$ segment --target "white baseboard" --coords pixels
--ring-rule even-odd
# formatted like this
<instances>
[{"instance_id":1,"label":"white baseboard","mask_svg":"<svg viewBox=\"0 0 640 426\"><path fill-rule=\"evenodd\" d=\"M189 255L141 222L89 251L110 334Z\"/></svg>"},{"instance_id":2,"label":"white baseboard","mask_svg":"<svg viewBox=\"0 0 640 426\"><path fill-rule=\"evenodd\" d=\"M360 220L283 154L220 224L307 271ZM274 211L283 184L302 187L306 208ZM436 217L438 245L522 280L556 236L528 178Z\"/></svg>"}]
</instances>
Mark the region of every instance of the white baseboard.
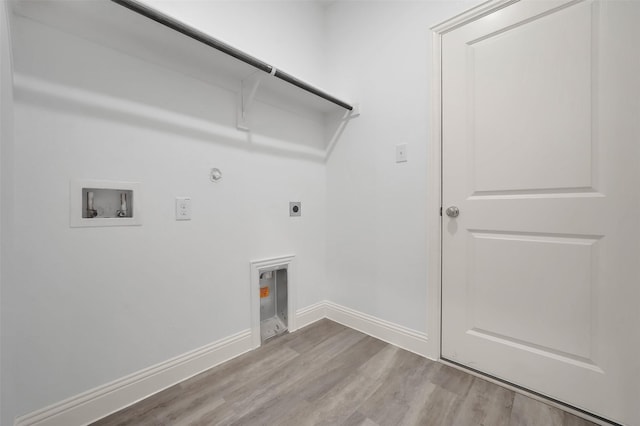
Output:
<instances>
[{"instance_id":1,"label":"white baseboard","mask_svg":"<svg viewBox=\"0 0 640 426\"><path fill-rule=\"evenodd\" d=\"M326 309L326 317L334 321L409 351L428 358L428 337L426 333L419 332L360 312L354 310L328 301L324 302Z\"/></svg>"},{"instance_id":2,"label":"white baseboard","mask_svg":"<svg viewBox=\"0 0 640 426\"><path fill-rule=\"evenodd\" d=\"M86 425L135 403L175 384L185 380L252 349L251 342L251 330L246 330L127 376L29 414L17 418L14 426L63 426Z\"/></svg>"},{"instance_id":3,"label":"white baseboard","mask_svg":"<svg viewBox=\"0 0 640 426\"><path fill-rule=\"evenodd\" d=\"M326 312L326 302L322 301L302 309L299 309L296 314L297 318L297 325L298 329L305 327L317 321L327 317Z\"/></svg>"},{"instance_id":4,"label":"white baseboard","mask_svg":"<svg viewBox=\"0 0 640 426\"><path fill-rule=\"evenodd\" d=\"M26 415L17 418L13 426L75 426L86 425L144 399L173 385L253 349L251 330L246 330L156 365ZM354 310L328 301L323 301L296 311L297 329L302 328L324 318L329 319L422 356L427 354L427 335Z\"/></svg>"},{"instance_id":5,"label":"white baseboard","mask_svg":"<svg viewBox=\"0 0 640 426\"><path fill-rule=\"evenodd\" d=\"M309 325L321 319L326 318L362 332L376 338L428 358L428 337L426 333L422 333L372 316L337 304L329 301L323 301L297 311L297 323L299 328Z\"/></svg>"}]
</instances>

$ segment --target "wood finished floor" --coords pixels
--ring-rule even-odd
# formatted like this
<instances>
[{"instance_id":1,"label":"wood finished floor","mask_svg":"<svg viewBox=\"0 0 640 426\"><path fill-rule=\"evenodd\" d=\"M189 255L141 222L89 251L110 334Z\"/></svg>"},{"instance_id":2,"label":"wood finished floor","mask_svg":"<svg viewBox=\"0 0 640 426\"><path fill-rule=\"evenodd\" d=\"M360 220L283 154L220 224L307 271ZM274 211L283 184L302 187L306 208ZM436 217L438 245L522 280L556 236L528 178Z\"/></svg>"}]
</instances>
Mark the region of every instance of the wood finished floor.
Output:
<instances>
[{"instance_id":1,"label":"wood finished floor","mask_svg":"<svg viewBox=\"0 0 640 426\"><path fill-rule=\"evenodd\" d=\"M337 425L353 426L419 425L554 426L559 425L582 426L594 424L580 418L440 363L431 361L331 321L322 320L296 332L276 338L256 350L238 357L94 423L95 426L136 425Z\"/></svg>"}]
</instances>

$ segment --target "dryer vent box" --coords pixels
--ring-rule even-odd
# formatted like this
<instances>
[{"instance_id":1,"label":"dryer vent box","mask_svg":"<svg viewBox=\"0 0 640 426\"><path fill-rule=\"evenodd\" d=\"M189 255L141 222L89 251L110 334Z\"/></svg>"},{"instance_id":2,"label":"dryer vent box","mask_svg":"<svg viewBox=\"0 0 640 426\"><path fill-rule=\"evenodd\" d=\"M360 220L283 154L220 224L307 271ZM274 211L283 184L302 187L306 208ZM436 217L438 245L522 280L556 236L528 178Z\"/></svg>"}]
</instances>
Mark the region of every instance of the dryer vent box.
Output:
<instances>
[{"instance_id":1,"label":"dryer vent box","mask_svg":"<svg viewBox=\"0 0 640 426\"><path fill-rule=\"evenodd\" d=\"M288 271L285 267L277 270L260 272L259 288L260 298L260 326L261 342L284 333L288 331Z\"/></svg>"}]
</instances>

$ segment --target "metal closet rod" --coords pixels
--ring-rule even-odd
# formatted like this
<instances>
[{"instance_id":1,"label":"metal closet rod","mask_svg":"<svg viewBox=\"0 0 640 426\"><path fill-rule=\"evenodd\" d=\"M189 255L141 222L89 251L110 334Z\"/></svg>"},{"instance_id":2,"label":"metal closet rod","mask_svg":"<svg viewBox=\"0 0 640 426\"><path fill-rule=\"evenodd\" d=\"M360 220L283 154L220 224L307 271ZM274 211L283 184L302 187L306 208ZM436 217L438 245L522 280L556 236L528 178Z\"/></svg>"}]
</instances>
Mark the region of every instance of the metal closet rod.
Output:
<instances>
[{"instance_id":1,"label":"metal closet rod","mask_svg":"<svg viewBox=\"0 0 640 426\"><path fill-rule=\"evenodd\" d=\"M157 22L182 34L222 52L267 73L283 80L301 89L313 94L348 110L353 110L353 106L336 98L329 94L310 85L283 71L276 69L274 74L274 67L250 55L179 21L152 8L143 4L136 0L110 0L115 3L125 7L139 14Z\"/></svg>"}]
</instances>

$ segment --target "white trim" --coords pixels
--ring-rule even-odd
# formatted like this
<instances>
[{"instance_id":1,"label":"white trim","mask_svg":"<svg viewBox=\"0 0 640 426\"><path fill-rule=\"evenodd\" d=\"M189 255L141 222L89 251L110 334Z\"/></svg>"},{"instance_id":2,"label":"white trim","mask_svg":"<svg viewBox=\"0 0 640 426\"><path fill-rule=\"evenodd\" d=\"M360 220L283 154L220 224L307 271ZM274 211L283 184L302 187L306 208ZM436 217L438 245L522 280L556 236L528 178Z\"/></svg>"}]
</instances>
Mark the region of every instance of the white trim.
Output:
<instances>
[{"instance_id":1,"label":"white trim","mask_svg":"<svg viewBox=\"0 0 640 426\"><path fill-rule=\"evenodd\" d=\"M441 174L441 53L441 36L434 32L432 39L432 54L433 52L431 79L431 109L430 119L431 135L428 147L427 169L428 173L427 202L427 255L426 259L427 265L427 331L431 337L428 349L428 357L434 359L439 359L441 351L440 343L441 323L441 220L440 211L442 203Z\"/></svg>"},{"instance_id":2,"label":"white trim","mask_svg":"<svg viewBox=\"0 0 640 426\"><path fill-rule=\"evenodd\" d=\"M83 393L26 415L17 418L13 426L67 426L86 425L136 403L163 390L253 349L251 330L246 330L228 337ZM296 311L296 315L301 329L319 320L326 318L422 356L432 359L427 353L430 347L428 335L328 301L322 301ZM507 383L443 360L439 362L566 411L600 425L610 424L589 415Z\"/></svg>"},{"instance_id":3,"label":"white trim","mask_svg":"<svg viewBox=\"0 0 640 426\"><path fill-rule=\"evenodd\" d=\"M254 349L252 330L246 330L124 377L47 407L17 418L13 426L67 426L86 425L118 411L211 368ZM296 311L296 324L304 327L324 318L329 319L422 356L427 356L428 339L426 334L374 317L328 301L322 301ZM274 262L266 261L256 262L257 270L288 264L290 269L293 263L293 256L285 256Z\"/></svg>"},{"instance_id":4,"label":"white trim","mask_svg":"<svg viewBox=\"0 0 640 426\"><path fill-rule=\"evenodd\" d=\"M144 399L173 385L188 379L204 371L251 350L251 330L246 330L230 336L129 375L47 407L17 418L14 426L55 426L86 425Z\"/></svg>"},{"instance_id":5,"label":"white trim","mask_svg":"<svg viewBox=\"0 0 640 426\"><path fill-rule=\"evenodd\" d=\"M508 6L521 0L488 0L438 24L432 27L431 30L435 33L442 35L459 27L481 18L507 6Z\"/></svg>"},{"instance_id":6,"label":"white trim","mask_svg":"<svg viewBox=\"0 0 640 426\"><path fill-rule=\"evenodd\" d=\"M428 354L428 337L426 333L419 332L372 316L328 301L324 302L326 309L326 314L327 318L386 342L424 357L431 358Z\"/></svg>"},{"instance_id":7,"label":"white trim","mask_svg":"<svg viewBox=\"0 0 640 426\"><path fill-rule=\"evenodd\" d=\"M260 310L259 285L260 273L284 268L287 269L287 295L288 299L287 303L288 311L288 329L290 333L296 330L296 319L297 315L295 303L297 299L296 288L295 259L295 255L287 255L278 257L254 261L250 261L250 269L251 277L250 281L251 319L252 347L256 348L261 345L260 330Z\"/></svg>"},{"instance_id":8,"label":"white trim","mask_svg":"<svg viewBox=\"0 0 640 426\"><path fill-rule=\"evenodd\" d=\"M427 162L428 178L427 209L427 229L432 230L428 235L427 242L427 301L428 305L427 331L430 337L426 355L430 359L440 359L441 349L441 260L442 252L441 239L442 225L440 211L442 204L442 166L441 162L442 148L441 108L442 104L442 77L441 73L442 59L441 44L443 35L454 29L515 3L520 0L490 0L449 19L431 28L432 32L432 65L430 78L431 98L430 122L431 132Z\"/></svg>"},{"instance_id":9,"label":"white trim","mask_svg":"<svg viewBox=\"0 0 640 426\"><path fill-rule=\"evenodd\" d=\"M327 317L326 301L323 301L298 310L296 314L297 325L298 329L300 329Z\"/></svg>"},{"instance_id":10,"label":"white trim","mask_svg":"<svg viewBox=\"0 0 640 426\"><path fill-rule=\"evenodd\" d=\"M428 358L434 359L428 355L429 339L427 334L366 314L344 306L326 300L301 309L297 312L299 328L304 327L324 318L326 318L386 342Z\"/></svg>"}]
</instances>

